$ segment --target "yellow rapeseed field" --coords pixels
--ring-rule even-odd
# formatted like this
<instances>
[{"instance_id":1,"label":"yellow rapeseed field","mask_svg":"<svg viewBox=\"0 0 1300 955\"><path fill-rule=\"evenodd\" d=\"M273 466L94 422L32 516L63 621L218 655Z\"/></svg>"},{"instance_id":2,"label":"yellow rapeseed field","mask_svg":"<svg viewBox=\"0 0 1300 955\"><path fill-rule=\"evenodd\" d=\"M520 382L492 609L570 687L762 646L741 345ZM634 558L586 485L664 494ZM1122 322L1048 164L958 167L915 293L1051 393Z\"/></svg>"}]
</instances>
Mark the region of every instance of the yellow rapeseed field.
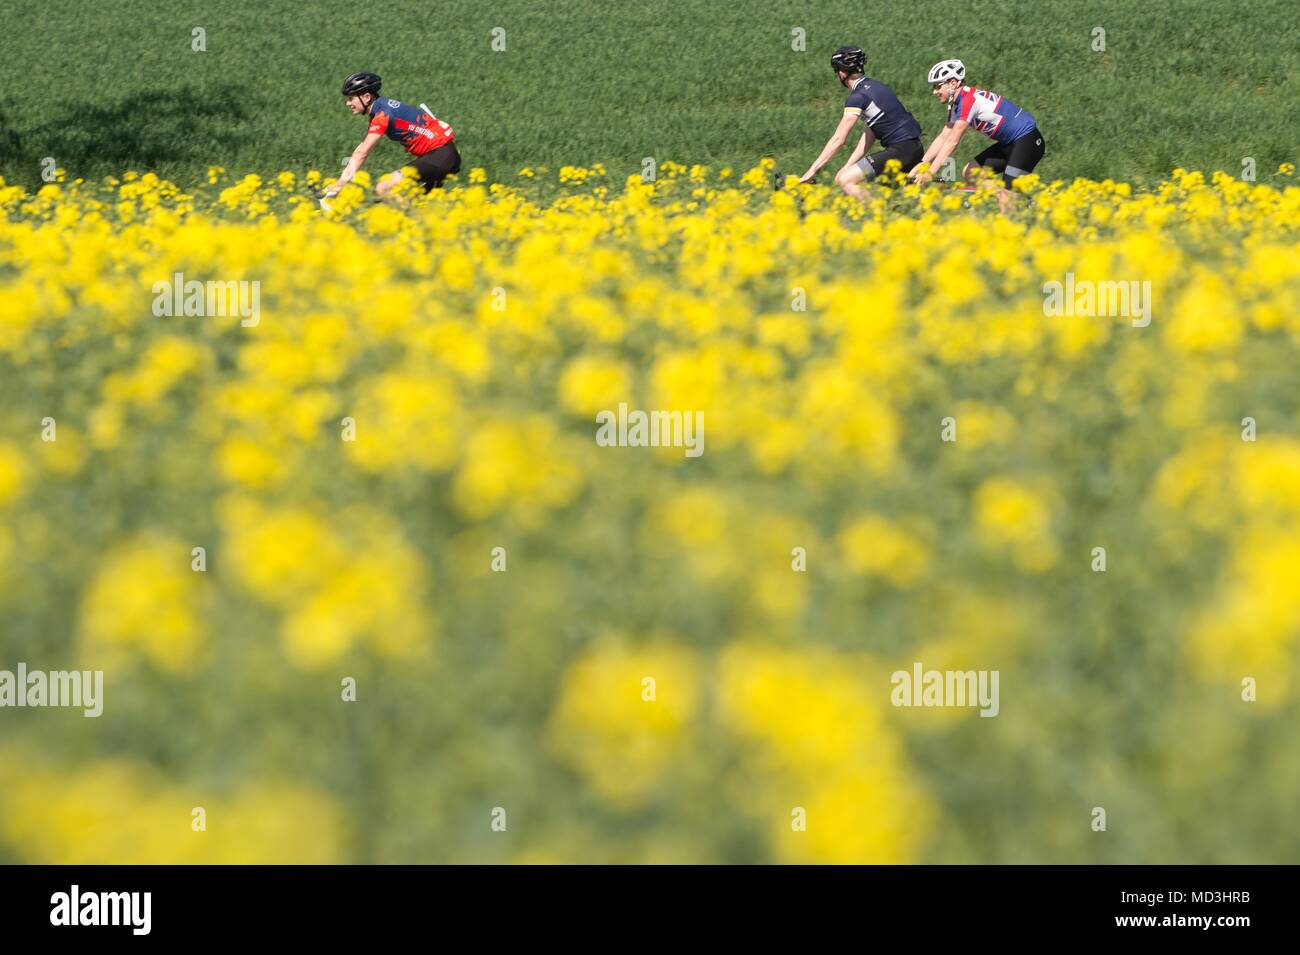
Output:
<instances>
[{"instance_id":1,"label":"yellow rapeseed field","mask_svg":"<svg viewBox=\"0 0 1300 955\"><path fill-rule=\"evenodd\" d=\"M0 860L32 862L364 861L1293 862L1300 702L1300 193L1285 166L1269 185L1180 171L1158 184L1029 181L1007 217L991 194L880 183L864 205L822 186L773 188L771 163L735 171L665 163L654 183L584 168L523 170L516 184L488 183L480 170L404 208L371 203L365 175L324 214L308 191L320 174L234 179L219 168L189 190L148 175L0 190L0 667L104 670L104 715L52 709L0 711ZM924 668L1000 671L1000 713L892 706L891 672ZM703 414L703 452L598 444L597 415L620 407ZM1141 294L1145 314L1051 313L1048 290L1118 282Z\"/></svg>"}]
</instances>

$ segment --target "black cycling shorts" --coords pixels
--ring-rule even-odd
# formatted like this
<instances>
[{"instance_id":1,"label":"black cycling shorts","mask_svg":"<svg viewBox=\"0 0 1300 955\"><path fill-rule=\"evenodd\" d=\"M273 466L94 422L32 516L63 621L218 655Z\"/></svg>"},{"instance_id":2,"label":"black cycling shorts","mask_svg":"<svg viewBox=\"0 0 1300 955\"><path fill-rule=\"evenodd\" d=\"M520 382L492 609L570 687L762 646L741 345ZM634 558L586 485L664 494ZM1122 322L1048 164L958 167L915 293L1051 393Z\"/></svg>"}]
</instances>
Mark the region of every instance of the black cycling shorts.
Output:
<instances>
[{"instance_id":1,"label":"black cycling shorts","mask_svg":"<svg viewBox=\"0 0 1300 955\"><path fill-rule=\"evenodd\" d=\"M975 157L974 163L1003 174L1004 184L1009 190L1014 179L1032 172L1045 153L1044 139L1040 131L1035 128L1010 144L996 143Z\"/></svg>"},{"instance_id":2,"label":"black cycling shorts","mask_svg":"<svg viewBox=\"0 0 1300 955\"><path fill-rule=\"evenodd\" d=\"M919 138L894 143L890 146L860 160L856 164L869 180L884 172L889 159L897 159L901 164L901 172L907 173L920 162L924 154L924 149Z\"/></svg>"},{"instance_id":3,"label":"black cycling shorts","mask_svg":"<svg viewBox=\"0 0 1300 955\"><path fill-rule=\"evenodd\" d=\"M424 154L407 164L416 171L426 193L435 188L441 188L443 181L447 176L459 172L461 160L454 141L450 141Z\"/></svg>"}]
</instances>

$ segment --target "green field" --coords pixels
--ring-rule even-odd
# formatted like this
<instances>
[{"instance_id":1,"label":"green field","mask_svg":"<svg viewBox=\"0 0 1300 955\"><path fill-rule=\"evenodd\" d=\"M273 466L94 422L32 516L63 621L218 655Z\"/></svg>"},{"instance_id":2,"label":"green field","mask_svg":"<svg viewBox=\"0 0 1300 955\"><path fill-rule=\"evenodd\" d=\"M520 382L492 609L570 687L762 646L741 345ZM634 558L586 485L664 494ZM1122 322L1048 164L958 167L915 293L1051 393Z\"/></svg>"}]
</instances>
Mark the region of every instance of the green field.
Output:
<instances>
[{"instance_id":1,"label":"green field","mask_svg":"<svg viewBox=\"0 0 1300 955\"><path fill-rule=\"evenodd\" d=\"M1217 0L1104 0L1086 5L1060 0L981 0L965 6L927 0L878 12L850 0L826 0L815 5L757 0L603 4L582 0L446 0L413 15L412 4L390 0L359 4L240 0L166 4L137 0L105 4L11 0L0 11L6 53L0 65L0 174L9 182L38 185L42 158L51 157L72 176L92 178L136 168L191 183L214 164L233 173L335 168L363 135L362 123L343 109L337 87L348 72L364 68L383 74L387 94L431 107L454 125L466 164L503 179L522 167L605 164L613 175L638 172L642 157L748 168L759 155L775 155L780 169L799 172L815 157L839 116L843 93L832 80L827 54L843 42L868 49L868 72L893 86L932 137L944 117L923 81L933 61L953 55L966 61L972 82L992 87L1035 113L1049 144L1043 176L1131 179L1160 176L1177 167L1240 173L1243 157L1255 157L1261 179L1296 156L1300 68L1294 3L1280 0L1231 5ZM389 143L376 156L380 168L398 165L403 154ZM191 51L191 32L206 30L206 52ZM806 30L806 53L792 50L793 29ZM972 135L957 156L963 161L983 146ZM492 51L492 30L505 29L506 51ZM1105 28L1105 52L1093 51L1093 29Z\"/></svg>"}]
</instances>

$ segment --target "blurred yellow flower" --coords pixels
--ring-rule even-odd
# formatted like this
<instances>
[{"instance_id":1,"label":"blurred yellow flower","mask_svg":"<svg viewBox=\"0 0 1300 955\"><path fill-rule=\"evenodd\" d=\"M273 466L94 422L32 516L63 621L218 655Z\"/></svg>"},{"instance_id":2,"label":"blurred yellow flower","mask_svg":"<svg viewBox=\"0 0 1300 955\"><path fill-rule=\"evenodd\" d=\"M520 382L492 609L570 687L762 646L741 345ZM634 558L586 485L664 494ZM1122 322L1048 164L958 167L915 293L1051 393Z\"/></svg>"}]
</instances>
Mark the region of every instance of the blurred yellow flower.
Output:
<instances>
[{"instance_id":1,"label":"blurred yellow flower","mask_svg":"<svg viewBox=\"0 0 1300 955\"><path fill-rule=\"evenodd\" d=\"M627 402L631 399L629 370L624 363L595 356L581 356L570 362L563 371L558 384L559 400L564 408L578 415L592 416L599 411L617 409L619 402Z\"/></svg>"},{"instance_id":2,"label":"blurred yellow flower","mask_svg":"<svg viewBox=\"0 0 1300 955\"><path fill-rule=\"evenodd\" d=\"M262 487L274 482L283 475L285 469L279 455L250 439L242 436L235 436L225 442L216 452L217 467L226 480L251 487Z\"/></svg>"},{"instance_id":3,"label":"blurred yellow flower","mask_svg":"<svg viewBox=\"0 0 1300 955\"><path fill-rule=\"evenodd\" d=\"M8 781L0 795L0 838L15 849L23 862L48 865L233 864L331 864L345 861L348 848L347 823L340 806L325 795L299 783L250 782L231 792L170 783L141 764L124 760L98 760L81 767L60 766L24 749L0 750L0 770ZM196 829L195 807L203 810L202 829Z\"/></svg>"},{"instance_id":4,"label":"blurred yellow flower","mask_svg":"<svg viewBox=\"0 0 1300 955\"><path fill-rule=\"evenodd\" d=\"M21 496L27 483L28 465L16 445L11 442L0 441L0 507L7 506Z\"/></svg>"},{"instance_id":5,"label":"blurred yellow flower","mask_svg":"<svg viewBox=\"0 0 1300 955\"><path fill-rule=\"evenodd\" d=\"M583 472L577 461L575 440L561 434L554 423L539 414L513 420L494 420L477 427L471 434L465 448L462 464L455 477L452 497L461 512L472 518L481 519L505 510L526 525L535 527L549 511L568 504L583 487Z\"/></svg>"},{"instance_id":6,"label":"blurred yellow flower","mask_svg":"<svg viewBox=\"0 0 1300 955\"><path fill-rule=\"evenodd\" d=\"M973 514L977 530L985 543L991 547L1006 549L1017 566L1027 572L1040 573L1050 568L1057 559L1056 543L1051 533L1051 509L1046 497L1023 484L1008 478L989 478L976 490L973 500Z\"/></svg>"},{"instance_id":7,"label":"blurred yellow flower","mask_svg":"<svg viewBox=\"0 0 1300 955\"><path fill-rule=\"evenodd\" d=\"M700 665L694 653L664 637L636 646L609 635L569 666L547 731L552 749L565 761L577 768L594 791L617 804L634 804L649 797L692 747L691 725L699 705Z\"/></svg>"},{"instance_id":8,"label":"blurred yellow flower","mask_svg":"<svg viewBox=\"0 0 1300 955\"><path fill-rule=\"evenodd\" d=\"M779 650L741 643L726 648L719 663L719 700L723 723L752 745L756 770L768 783L755 787L748 811L768 821L775 847L784 861L832 863L901 863L915 859L937 814L931 799L912 778L899 739L884 718L890 683L883 669L860 659L839 659L823 651ZM804 829L794 826L794 810L804 810Z\"/></svg>"},{"instance_id":9,"label":"blurred yellow flower","mask_svg":"<svg viewBox=\"0 0 1300 955\"><path fill-rule=\"evenodd\" d=\"M68 424L59 424L55 436L55 440L41 441L38 446L43 466L53 473L63 476L71 476L77 474L84 464L89 451L85 439L79 430ZM0 484L3 480L4 463L0 460ZM3 504L4 492L0 487L0 504Z\"/></svg>"},{"instance_id":10,"label":"blurred yellow flower","mask_svg":"<svg viewBox=\"0 0 1300 955\"><path fill-rule=\"evenodd\" d=\"M162 671L189 672L197 666L206 640L204 575L191 568L191 546L171 537L155 534L143 534L117 546L104 555L102 566L83 595L81 626L83 649L91 660L116 659L125 650L136 650Z\"/></svg>"},{"instance_id":11,"label":"blurred yellow flower","mask_svg":"<svg viewBox=\"0 0 1300 955\"><path fill-rule=\"evenodd\" d=\"M454 387L443 377L424 376L406 372L390 372L371 379L361 388L355 412L355 437L342 443L344 451L362 469L369 472L391 472L406 469L440 471L448 469L456 459L460 440L460 403Z\"/></svg>"},{"instance_id":12,"label":"blurred yellow flower","mask_svg":"<svg viewBox=\"0 0 1300 955\"><path fill-rule=\"evenodd\" d=\"M1248 530L1238 542L1227 577L1215 599L1192 616L1188 633L1188 652L1195 671L1207 680L1237 684L1249 676L1258 683L1258 704L1269 709L1280 707L1291 698L1296 678L1297 646L1300 642L1300 539L1294 528L1259 527Z\"/></svg>"},{"instance_id":13,"label":"blurred yellow flower","mask_svg":"<svg viewBox=\"0 0 1300 955\"><path fill-rule=\"evenodd\" d=\"M929 563L928 548L922 538L880 515L868 514L855 519L840 532L839 541L846 567L854 574L868 574L885 578L892 586L904 588L913 586L927 571Z\"/></svg>"}]
</instances>

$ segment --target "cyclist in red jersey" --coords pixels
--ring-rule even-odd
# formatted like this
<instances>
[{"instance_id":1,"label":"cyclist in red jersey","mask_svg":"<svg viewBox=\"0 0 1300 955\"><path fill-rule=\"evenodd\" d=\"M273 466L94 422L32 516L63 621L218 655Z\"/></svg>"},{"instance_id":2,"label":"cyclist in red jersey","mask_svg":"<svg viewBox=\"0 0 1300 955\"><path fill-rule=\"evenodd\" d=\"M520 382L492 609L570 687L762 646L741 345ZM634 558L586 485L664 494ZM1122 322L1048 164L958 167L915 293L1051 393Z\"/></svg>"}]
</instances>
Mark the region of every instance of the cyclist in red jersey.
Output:
<instances>
[{"instance_id":1,"label":"cyclist in red jersey","mask_svg":"<svg viewBox=\"0 0 1300 955\"><path fill-rule=\"evenodd\" d=\"M460 157L454 142L454 133L447 123L438 119L422 104L418 107L378 96L382 80L377 74L366 72L349 74L341 89L347 106L356 115L366 114L370 121L366 136L353 153L344 171L321 200L324 208L329 209L327 200L337 194L354 176L364 163L375 144L385 136L399 143L414 158L407 165L414 169L426 192L441 187L444 179L460 170ZM403 172L399 169L376 182L376 193L385 199L403 179Z\"/></svg>"}]
</instances>

